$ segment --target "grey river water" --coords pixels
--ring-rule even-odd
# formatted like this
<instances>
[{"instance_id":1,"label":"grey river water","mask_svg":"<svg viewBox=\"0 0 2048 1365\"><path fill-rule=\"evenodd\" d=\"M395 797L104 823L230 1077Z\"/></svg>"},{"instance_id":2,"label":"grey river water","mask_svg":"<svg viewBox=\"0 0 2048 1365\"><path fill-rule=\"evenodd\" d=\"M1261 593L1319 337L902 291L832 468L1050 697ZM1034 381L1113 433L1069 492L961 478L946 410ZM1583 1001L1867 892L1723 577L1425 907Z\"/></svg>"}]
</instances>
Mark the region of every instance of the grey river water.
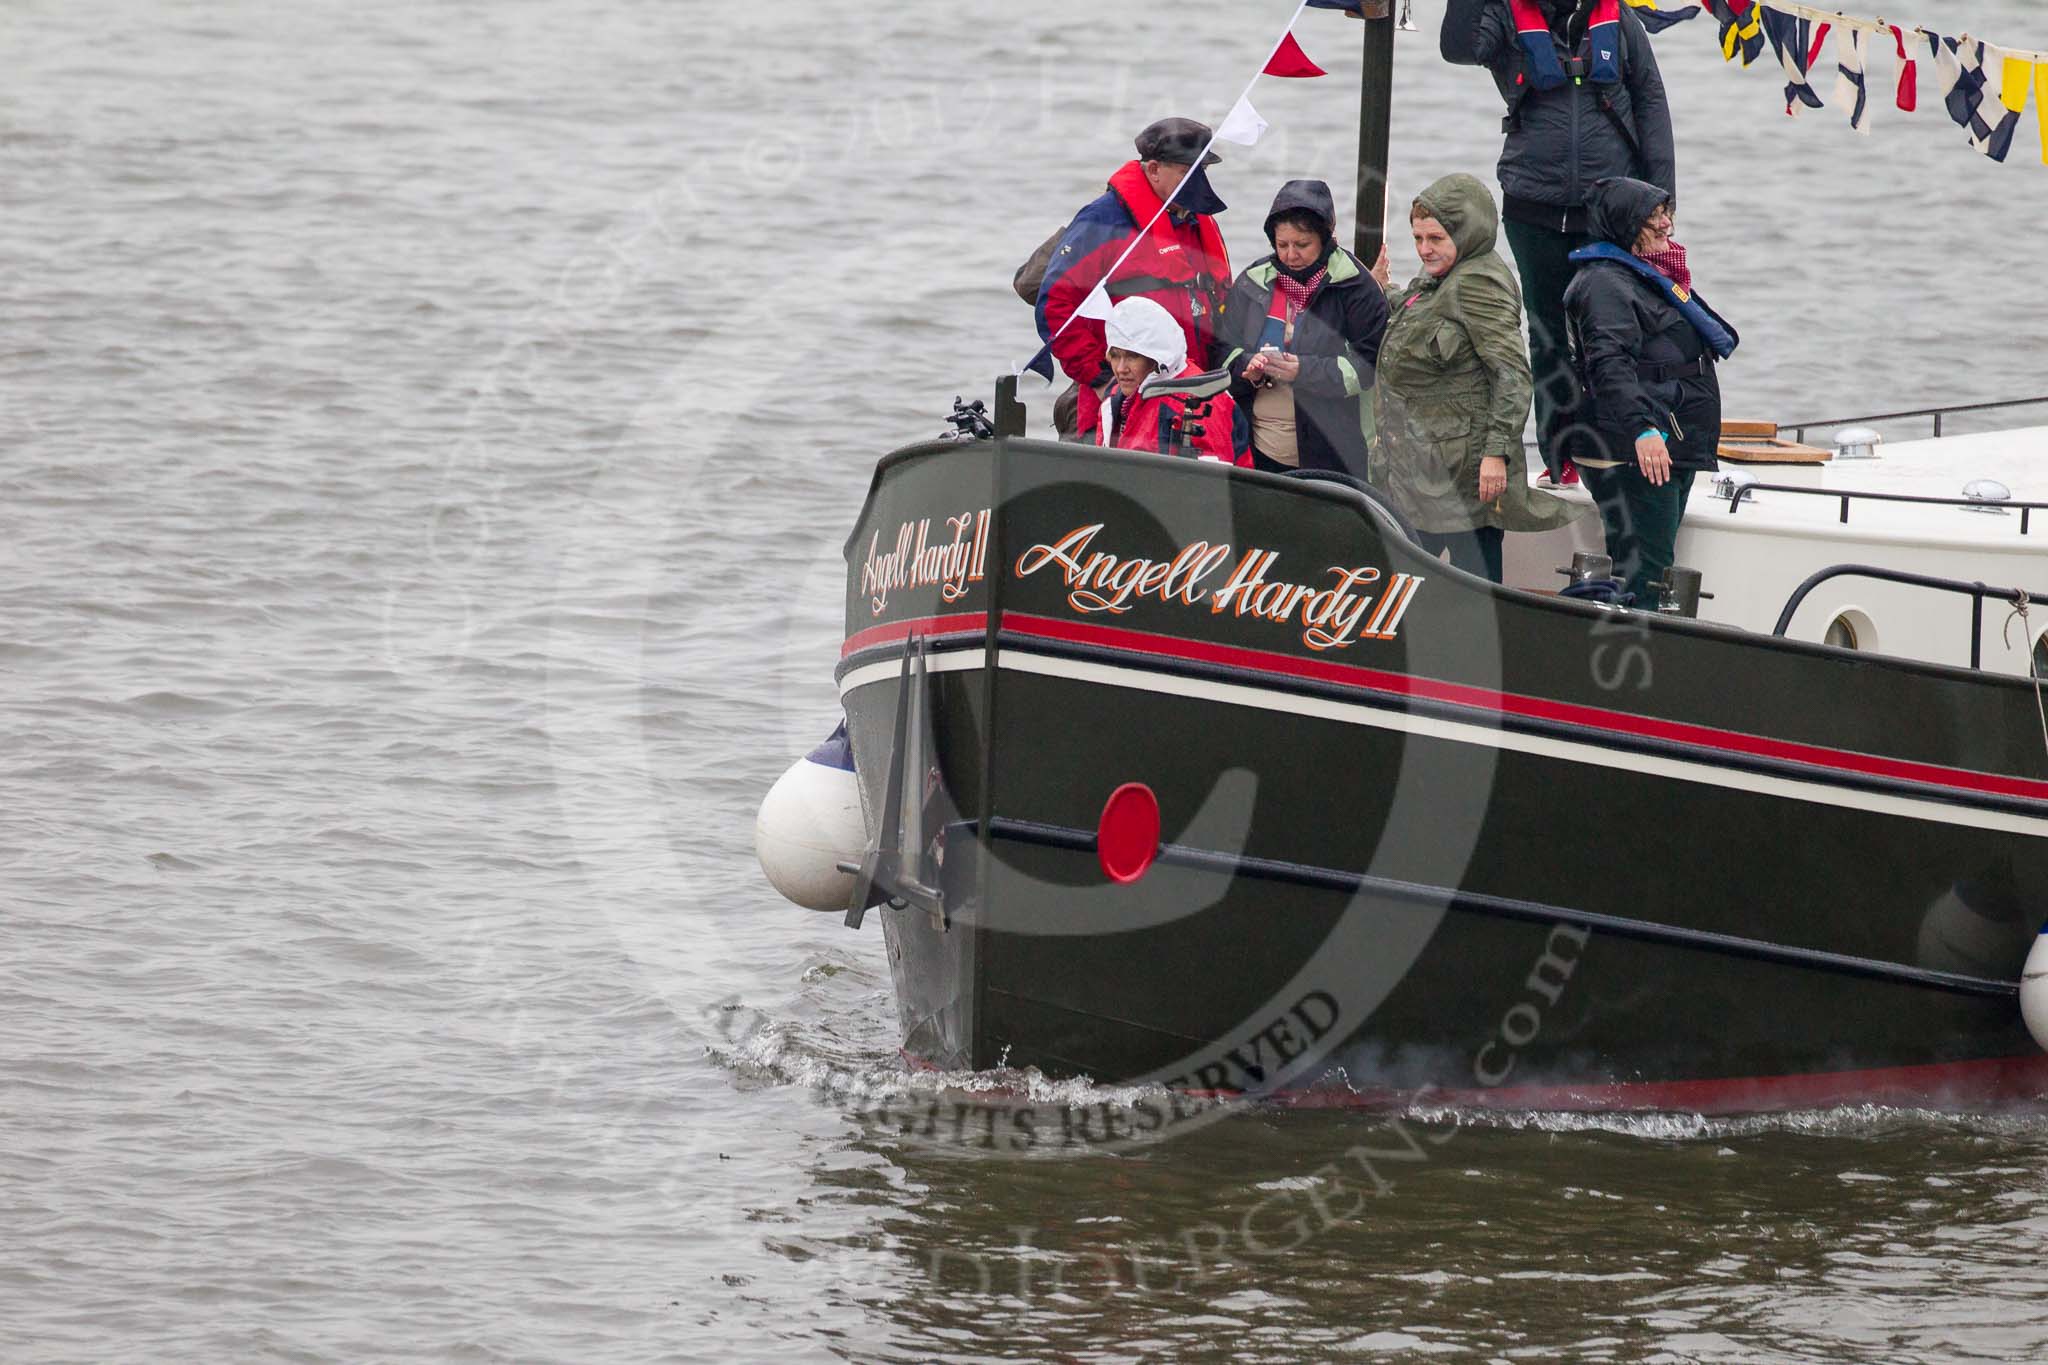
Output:
<instances>
[{"instance_id":1,"label":"grey river water","mask_svg":"<svg viewBox=\"0 0 2048 1365\"><path fill-rule=\"evenodd\" d=\"M1753 1121L1521 1119L1252 1113L1117 1155L1057 1144L1003 1158L930 1141L859 1097L902 1083L881 939L781 904L753 865L752 812L773 777L832 724L841 543L880 452L934 432L954 393L981 393L1036 345L1009 273L1126 155L1135 128L1167 111L1219 118L1271 39L1288 5L726 5L705 0L13 1L0 8L0 1360L1099 1360L1400 1358L1876 1361L2048 1357L2048 1121L1857 1110ZM1835 112L1784 119L1771 72L1726 68L1701 23L1658 39L1679 114L1682 221L1701 287L1745 332L1730 409L1780 418L2019 395L2041 387L2048 183L2030 113L2009 166L1985 163L1937 113L1885 113L1865 140ZM1265 199L1288 176L1349 174L1358 34L1337 15L1309 13L1299 31L1332 77L1258 87L1269 138L1216 170L1234 257L1254 258ZM1437 61L1427 0L1399 57L1395 202L1445 171L1491 169L1500 109L1486 79ZM1941 3L1942 22L2023 47L2048 47L2037 4ZM1400 1148L1369 1182L1357 1153ZM1041 1094L1085 1115L1091 1091Z\"/></svg>"}]
</instances>

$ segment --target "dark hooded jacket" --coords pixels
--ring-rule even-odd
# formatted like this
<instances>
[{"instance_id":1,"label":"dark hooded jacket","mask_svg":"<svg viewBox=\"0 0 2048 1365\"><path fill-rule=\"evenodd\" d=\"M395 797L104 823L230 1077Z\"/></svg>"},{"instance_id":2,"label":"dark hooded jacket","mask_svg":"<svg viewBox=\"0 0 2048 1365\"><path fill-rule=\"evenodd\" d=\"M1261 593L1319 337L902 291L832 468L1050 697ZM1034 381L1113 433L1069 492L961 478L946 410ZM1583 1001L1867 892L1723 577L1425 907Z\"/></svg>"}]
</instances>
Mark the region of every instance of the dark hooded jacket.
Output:
<instances>
[{"instance_id":1,"label":"dark hooded jacket","mask_svg":"<svg viewBox=\"0 0 2048 1365\"><path fill-rule=\"evenodd\" d=\"M1442 224L1457 248L1457 260L1441 278L1425 274L1388 292L1393 311L1381 346L1375 400L1379 427L1371 478L1420 529L1438 534L1485 527L1514 531L1543 531L1566 525L1581 509L1528 486L1522 434L1531 406L1532 380L1522 333L1520 287L1496 250L1499 216L1488 189L1472 175L1454 174L1432 184L1415 201L1424 213ZM1500 457L1507 466L1507 491L1489 504L1478 501L1479 465L1487 457Z\"/></svg>"},{"instance_id":2,"label":"dark hooded jacket","mask_svg":"<svg viewBox=\"0 0 2048 1365\"><path fill-rule=\"evenodd\" d=\"M1567 80L1558 88L1540 92L1528 79L1528 61L1507 0L1448 0L1440 35L1441 53L1448 62L1487 67L1508 109L1498 178L1505 196L1504 216L1517 222L1538 222L1557 230L1579 231L1565 211L1584 204L1594 182L1607 177L1636 176L1676 191L1675 151L1669 106L1648 33L1629 5L1619 7L1619 83ZM1581 17L1568 23L1575 10L1572 0L1538 0L1538 7L1551 22L1553 45L1563 66L1590 62L1592 38Z\"/></svg>"},{"instance_id":3,"label":"dark hooded jacket","mask_svg":"<svg viewBox=\"0 0 2048 1365\"><path fill-rule=\"evenodd\" d=\"M1584 391L1578 410L1560 412L1558 430L1548 434L1571 457L1633 462L1635 439L1646 429L1664 430L1675 469L1715 469L1722 414L1714 351L1663 289L1624 263L1596 258L1582 261L1564 296L1573 363ZM1589 227L1594 238L1630 252L1642 225L1668 197L1661 188L1638 180L1620 179L1596 185L1589 207ZM1735 330L1713 313L1732 338ZM1693 293L1691 301L1707 306Z\"/></svg>"},{"instance_id":4,"label":"dark hooded jacket","mask_svg":"<svg viewBox=\"0 0 2048 1365\"><path fill-rule=\"evenodd\" d=\"M1270 241L1280 215L1302 210L1323 225L1325 281L1296 320L1289 350L1300 358L1300 372L1292 386L1300 467L1342 471L1364 479L1372 436L1370 405L1365 396L1371 387L1389 309L1380 289L1353 254L1335 244L1335 204L1328 186L1317 180L1288 181L1277 194L1265 224ZM1211 366L1233 372L1232 394L1239 412L1249 417L1257 394L1253 384L1241 378L1246 363L1257 353L1280 271L1276 255L1269 254L1240 273L1220 312Z\"/></svg>"}]
</instances>

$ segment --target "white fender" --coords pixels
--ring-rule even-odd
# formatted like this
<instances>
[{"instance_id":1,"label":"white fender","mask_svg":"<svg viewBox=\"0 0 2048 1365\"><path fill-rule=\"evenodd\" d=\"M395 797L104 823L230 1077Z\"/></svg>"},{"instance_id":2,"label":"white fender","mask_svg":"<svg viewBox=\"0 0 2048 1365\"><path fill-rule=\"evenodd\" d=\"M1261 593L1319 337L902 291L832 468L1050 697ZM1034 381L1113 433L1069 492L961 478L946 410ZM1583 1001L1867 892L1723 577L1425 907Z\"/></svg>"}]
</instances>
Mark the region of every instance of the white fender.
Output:
<instances>
[{"instance_id":1,"label":"white fender","mask_svg":"<svg viewBox=\"0 0 2048 1365\"><path fill-rule=\"evenodd\" d=\"M2042 934L2037 937L2024 966L2019 990L2021 1013L2027 1028L2037 1045L2048 1051L2048 926L2044 926Z\"/></svg>"},{"instance_id":2,"label":"white fender","mask_svg":"<svg viewBox=\"0 0 2048 1365\"><path fill-rule=\"evenodd\" d=\"M858 864L866 850L868 835L859 786L842 724L827 741L796 762L773 784L759 808L754 844L761 869L775 889L788 900L811 911L844 912L854 891L855 875L838 870L839 862Z\"/></svg>"}]
</instances>

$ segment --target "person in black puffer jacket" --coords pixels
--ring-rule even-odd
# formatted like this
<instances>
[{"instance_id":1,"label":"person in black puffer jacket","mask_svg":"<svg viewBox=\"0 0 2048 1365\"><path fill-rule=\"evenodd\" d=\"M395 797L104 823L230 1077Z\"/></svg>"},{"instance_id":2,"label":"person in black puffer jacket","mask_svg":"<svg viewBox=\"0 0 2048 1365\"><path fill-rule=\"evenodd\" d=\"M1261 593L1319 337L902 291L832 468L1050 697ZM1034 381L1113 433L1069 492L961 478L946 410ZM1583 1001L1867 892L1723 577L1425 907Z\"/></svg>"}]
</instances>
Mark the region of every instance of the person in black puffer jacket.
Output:
<instances>
[{"instance_id":1,"label":"person in black puffer jacket","mask_svg":"<svg viewBox=\"0 0 2048 1365\"><path fill-rule=\"evenodd\" d=\"M1677 191L1674 139L1670 109L1648 33L1636 9L1613 0L1447 0L1439 45L1445 61L1487 68L1507 109L1498 171L1505 233L1523 290L1538 433L1553 425L1555 408L1570 401L1573 386L1564 333L1563 292L1572 275L1568 254L1589 241L1586 205L1590 187L1602 177L1633 176ZM1553 476L1569 479L1567 463L1546 444L1542 455Z\"/></svg>"},{"instance_id":2,"label":"person in black puffer jacket","mask_svg":"<svg viewBox=\"0 0 2048 1365\"><path fill-rule=\"evenodd\" d=\"M1389 309L1380 287L1355 256L1336 244L1334 199L1324 181L1294 180L1282 186L1267 217L1264 230L1276 250L1241 272L1220 311L1210 365L1232 371L1232 399L1248 421L1254 467L1273 472L1296 468L1334 470L1364 480L1372 434L1368 399Z\"/></svg>"},{"instance_id":3,"label":"person in black puffer jacket","mask_svg":"<svg viewBox=\"0 0 2048 1365\"><path fill-rule=\"evenodd\" d=\"M1692 291L1685 249L1670 239L1669 194L1660 187L1630 178L1598 181L1589 202L1589 224L1596 241L1570 255L1579 270L1564 293L1571 357L1583 388L1576 411L1557 423L1550 440L1575 460L1602 514L1608 551L1639 608L1655 608L1655 585L1674 561L1676 535L1696 471L1716 469L1722 406L1715 364L1731 355L1740 339L1733 328Z\"/></svg>"}]
</instances>

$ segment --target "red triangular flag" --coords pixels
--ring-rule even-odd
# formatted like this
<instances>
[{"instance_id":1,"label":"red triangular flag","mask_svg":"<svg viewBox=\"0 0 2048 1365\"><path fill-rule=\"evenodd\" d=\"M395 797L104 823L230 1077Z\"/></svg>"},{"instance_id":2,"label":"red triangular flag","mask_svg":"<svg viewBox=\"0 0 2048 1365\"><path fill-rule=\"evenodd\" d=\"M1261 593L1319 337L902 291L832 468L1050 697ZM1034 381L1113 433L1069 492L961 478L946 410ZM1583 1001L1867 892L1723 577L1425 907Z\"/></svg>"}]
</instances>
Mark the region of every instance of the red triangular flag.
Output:
<instances>
[{"instance_id":1,"label":"red triangular flag","mask_svg":"<svg viewBox=\"0 0 2048 1365\"><path fill-rule=\"evenodd\" d=\"M1310 78L1328 74L1309 58L1292 34L1288 32L1262 71L1263 75L1287 78Z\"/></svg>"}]
</instances>

